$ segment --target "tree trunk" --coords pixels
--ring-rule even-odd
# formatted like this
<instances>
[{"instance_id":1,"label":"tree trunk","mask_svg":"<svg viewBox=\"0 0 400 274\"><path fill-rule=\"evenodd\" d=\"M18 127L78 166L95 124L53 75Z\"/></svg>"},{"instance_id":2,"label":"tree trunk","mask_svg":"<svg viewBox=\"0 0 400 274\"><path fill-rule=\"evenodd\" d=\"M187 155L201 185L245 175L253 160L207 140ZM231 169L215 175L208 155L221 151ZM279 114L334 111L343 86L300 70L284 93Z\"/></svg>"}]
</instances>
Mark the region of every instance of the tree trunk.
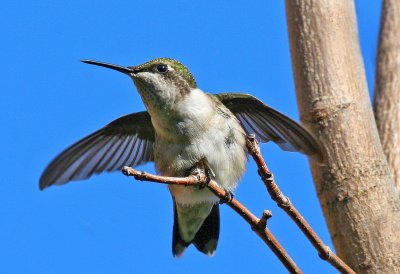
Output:
<instances>
[{"instance_id":1,"label":"tree trunk","mask_svg":"<svg viewBox=\"0 0 400 274\"><path fill-rule=\"evenodd\" d=\"M310 160L314 180L317 192L337 254L358 273L400 273L400 199L389 170L380 142L372 111L358 39L354 2L346 0L286 0L287 18L291 48L292 61L301 120L321 141L325 157L322 164Z\"/></svg>"},{"instance_id":2,"label":"tree trunk","mask_svg":"<svg viewBox=\"0 0 400 274\"><path fill-rule=\"evenodd\" d=\"M387 158L388 163L398 189L400 189L400 2L397 0L384 0L382 8L380 38L379 43L374 107L376 121L384 152Z\"/></svg>"}]
</instances>

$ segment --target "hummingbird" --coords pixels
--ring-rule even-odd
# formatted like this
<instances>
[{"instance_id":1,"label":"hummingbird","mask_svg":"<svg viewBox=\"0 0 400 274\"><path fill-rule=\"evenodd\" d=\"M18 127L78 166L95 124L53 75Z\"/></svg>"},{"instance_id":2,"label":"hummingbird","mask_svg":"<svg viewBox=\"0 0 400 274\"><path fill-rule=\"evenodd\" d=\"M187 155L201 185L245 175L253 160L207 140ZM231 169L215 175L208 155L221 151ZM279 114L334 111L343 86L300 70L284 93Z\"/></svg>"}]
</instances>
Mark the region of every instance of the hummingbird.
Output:
<instances>
[{"instance_id":1,"label":"hummingbird","mask_svg":"<svg viewBox=\"0 0 400 274\"><path fill-rule=\"evenodd\" d=\"M176 60L168 58L158 58L137 66L122 66L89 60L80 60L85 63L112 69L127 75L132 79L147 111L139 112L122 116L72 145L57 156L45 169L40 179L39 186L41 190L52 185L62 185L71 181L87 179L94 174L121 170L124 165L134 167L147 162L154 162L156 170L159 174L167 176L187 176L189 171L201 162L205 164L212 177L221 187L230 192L234 191L246 169L248 154L246 146L246 136L254 133L259 142L273 142L286 151L297 151L307 155L320 155L320 148L317 140L303 127L288 117L267 105L252 95L240 93L209 94L198 88L195 78L186 66ZM173 255L179 257L190 244L206 255L213 255L217 247L220 226L219 199L206 188L191 187L168 185L173 200L174 216L172 247Z\"/></svg>"}]
</instances>

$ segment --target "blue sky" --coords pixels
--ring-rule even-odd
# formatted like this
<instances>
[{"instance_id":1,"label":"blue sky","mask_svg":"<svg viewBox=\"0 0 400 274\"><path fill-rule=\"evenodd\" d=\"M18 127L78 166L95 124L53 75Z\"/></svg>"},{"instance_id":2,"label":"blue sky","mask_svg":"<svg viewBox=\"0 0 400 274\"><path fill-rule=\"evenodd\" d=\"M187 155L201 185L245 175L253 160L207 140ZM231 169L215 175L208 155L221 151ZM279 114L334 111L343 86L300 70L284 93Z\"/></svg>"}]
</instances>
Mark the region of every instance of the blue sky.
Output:
<instances>
[{"instance_id":1,"label":"blue sky","mask_svg":"<svg viewBox=\"0 0 400 274\"><path fill-rule=\"evenodd\" d=\"M0 104L1 146L0 164L3 168L0 187L0 243L1 273L198 273L222 271L226 273L285 273L285 269L274 255L257 237L243 220L225 205L221 209L221 234L218 248L214 258L208 258L191 247L181 259L174 259L171 254L172 222L172 202L166 187L148 183L139 183L118 173L98 175L89 180L38 191L38 180L41 173L51 159L69 145L118 117L145 109L129 77L112 71L83 64L78 61L85 58L125 65L136 65L156 57L171 57L180 60L192 70L201 89L213 93L236 91L250 93L297 120L298 116L289 51L284 6L284 1L246 1L119 1L15 1L5 0L0 19L2 38L0 54L2 63ZM316 252L286 215L271 201L257 175L254 163L250 161L246 174L235 196L258 216L265 208L273 211L273 217L269 223L270 229L305 273L336 273L331 266L319 259ZM262 145L262 151L281 188L289 197L325 242L332 246L311 178L306 157L296 153L285 153L272 144ZM370 90L373 86L380 7L380 0L357 1L357 9L361 44ZM151 172L155 169L149 164L140 168Z\"/></svg>"}]
</instances>

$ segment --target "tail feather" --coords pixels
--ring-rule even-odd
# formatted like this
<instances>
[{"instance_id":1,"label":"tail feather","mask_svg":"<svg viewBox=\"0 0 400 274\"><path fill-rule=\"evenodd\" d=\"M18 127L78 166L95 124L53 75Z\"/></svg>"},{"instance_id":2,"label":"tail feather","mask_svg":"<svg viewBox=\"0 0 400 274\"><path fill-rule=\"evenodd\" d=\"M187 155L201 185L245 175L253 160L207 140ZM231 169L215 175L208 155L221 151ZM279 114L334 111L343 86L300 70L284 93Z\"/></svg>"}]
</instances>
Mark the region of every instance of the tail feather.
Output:
<instances>
[{"instance_id":1,"label":"tail feather","mask_svg":"<svg viewBox=\"0 0 400 274\"><path fill-rule=\"evenodd\" d=\"M173 233L172 252L175 257L180 257L188 246L193 243L198 250L207 255L212 256L216 249L218 241L219 235L219 205L217 204L213 205L211 210L208 216L204 220L196 234L192 240L186 241L182 238L179 226L178 217L178 213L176 204L174 201L174 218Z\"/></svg>"},{"instance_id":2,"label":"tail feather","mask_svg":"<svg viewBox=\"0 0 400 274\"><path fill-rule=\"evenodd\" d=\"M198 250L205 254L209 256L213 255L217 247L219 235L220 227L219 205L215 204L212 209L210 213L204 222L194 238L193 243Z\"/></svg>"},{"instance_id":3,"label":"tail feather","mask_svg":"<svg viewBox=\"0 0 400 274\"><path fill-rule=\"evenodd\" d=\"M179 229L178 219L176 205L175 200L174 203L174 216L173 233L172 252L175 258L176 257L180 257L188 246L191 244L186 242L182 239L182 238L180 234Z\"/></svg>"}]
</instances>

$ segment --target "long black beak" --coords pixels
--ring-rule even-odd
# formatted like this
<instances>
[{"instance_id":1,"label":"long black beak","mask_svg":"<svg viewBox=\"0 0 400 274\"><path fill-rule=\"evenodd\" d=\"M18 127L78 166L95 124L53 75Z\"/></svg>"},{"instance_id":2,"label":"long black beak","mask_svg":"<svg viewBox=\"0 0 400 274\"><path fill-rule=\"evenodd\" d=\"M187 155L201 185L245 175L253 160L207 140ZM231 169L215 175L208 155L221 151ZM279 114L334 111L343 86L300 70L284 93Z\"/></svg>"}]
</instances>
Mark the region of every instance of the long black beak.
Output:
<instances>
[{"instance_id":1,"label":"long black beak","mask_svg":"<svg viewBox=\"0 0 400 274\"><path fill-rule=\"evenodd\" d=\"M120 66L112 64L100 62L89 60L81 60L81 62L94 65L100 66L108 68L121 72L125 74L131 75L137 72L134 69L127 67Z\"/></svg>"}]
</instances>

